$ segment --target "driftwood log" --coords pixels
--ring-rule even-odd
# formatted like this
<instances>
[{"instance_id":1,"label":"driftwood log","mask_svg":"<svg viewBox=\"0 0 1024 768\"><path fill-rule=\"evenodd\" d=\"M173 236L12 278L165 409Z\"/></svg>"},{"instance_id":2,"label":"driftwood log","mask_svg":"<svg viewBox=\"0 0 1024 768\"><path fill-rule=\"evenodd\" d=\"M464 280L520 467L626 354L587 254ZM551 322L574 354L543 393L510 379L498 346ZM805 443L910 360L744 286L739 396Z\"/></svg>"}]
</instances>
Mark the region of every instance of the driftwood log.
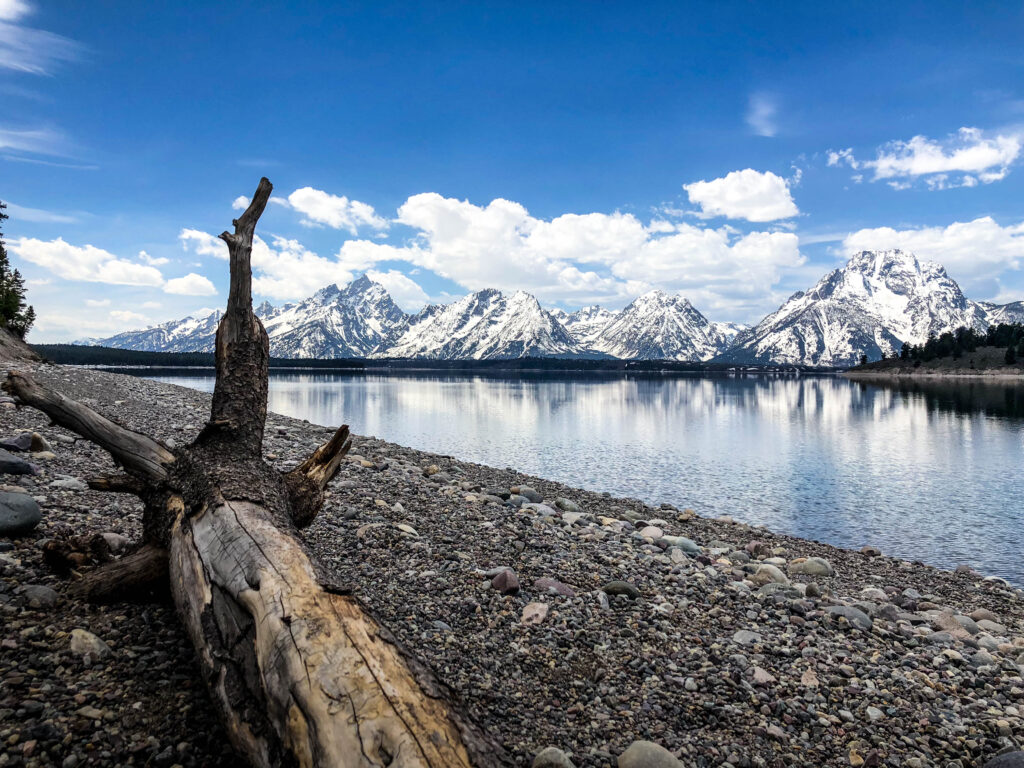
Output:
<instances>
[{"instance_id":1,"label":"driftwood log","mask_svg":"<svg viewBox=\"0 0 1024 768\"><path fill-rule=\"evenodd\" d=\"M167 578L176 607L196 651L212 697L234 746L255 766L503 766L509 761L503 750L458 707L448 689L406 651L357 598L325 584L301 542L298 530L312 521L324 502L323 492L350 446L346 425L292 472L280 473L264 461L262 451L267 402L269 345L266 331L252 310L250 257L255 226L269 199L272 186L264 177L246 211L222 237L230 253L230 296L216 336L216 378L210 420L190 445L174 451L157 440L126 428L14 371L8 374L5 390L110 452L124 473L90 480L93 489L137 494L144 502L142 543L134 553L88 574L78 588L89 599L111 599Z\"/></svg>"}]
</instances>

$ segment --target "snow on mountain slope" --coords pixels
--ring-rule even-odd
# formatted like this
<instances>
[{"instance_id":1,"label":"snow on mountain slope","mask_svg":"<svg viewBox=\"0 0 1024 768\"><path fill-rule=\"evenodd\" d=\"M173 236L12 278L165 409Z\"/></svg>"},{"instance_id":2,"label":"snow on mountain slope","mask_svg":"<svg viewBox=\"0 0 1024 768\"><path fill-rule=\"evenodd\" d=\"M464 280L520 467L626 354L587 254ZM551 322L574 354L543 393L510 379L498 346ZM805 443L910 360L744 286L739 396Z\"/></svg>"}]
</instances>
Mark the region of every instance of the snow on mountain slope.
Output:
<instances>
[{"instance_id":1,"label":"snow on mountain slope","mask_svg":"<svg viewBox=\"0 0 1024 768\"><path fill-rule=\"evenodd\" d=\"M831 366L854 365L864 353L871 360L898 352L904 342L921 343L932 333L939 333L961 326L983 329L987 324L984 311L965 298L959 287L938 264L918 261L914 255L900 250L866 251L853 255L846 265L829 273L806 293L798 292L756 326L738 335L733 346L718 359L724 362L755 363L767 362Z\"/></svg>"},{"instance_id":2,"label":"snow on mountain slope","mask_svg":"<svg viewBox=\"0 0 1024 768\"><path fill-rule=\"evenodd\" d=\"M216 332L222 315L221 310L215 310L208 313L167 322L148 329L124 332L108 338L95 340L94 344L101 346L142 351L207 352L213 352Z\"/></svg>"},{"instance_id":3,"label":"snow on mountain slope","mask_svg":"<svg viewBox=\"0 0 1024 768\"><path fill-rule=\"evenodd\" d=\"M446 306L431 305L410 320L408 329L389 348L378 351L374 356L450 359L489 359L531 356L572 356L580 354L583 350L561 324L530 295L520 290L508 297L493 288L474 293Z\"/></svg>"},{"instance_id":4,"label":"snow on mountain slope","mask_svg":"<svg viewBox=\"0 0 1024 768\"><path fill-rule=\"evenodd\" d=\"M559 317L558 319L566 329L581 346L589 348L605 328L620 313L608 310L598 305L592 305L578 310L572 313L562 313L565 318Z\"/></svg>"},{"instance_id":5,"label":"snow on mountain slope","mask_svg":"<svg viewBox=\"0 0 1024 768\"><path fill-rule=\"evenodd\" d=\"M591 343L593 349L619 358L684 360L696 361L707 360L723 351L728 345L732 335L720 326L712 323L691 305L687 299L655 289L637 298L607 323L596 335Z\"/></svg>"},{"instance_id":6,"label":"snow on mountain slope","mask_svg":"<svg viewBox=\"0 0 1024 768\"><path fill-rule=\"evenodd\" d=\"M342 289L335 285L325 287L304 301L281 308L263 320L271 342L271 355L284 358L332 358L365 357L380 347L385 346L404 331L408 324L408 317L393 301L384 287L364 275Z\"/></svg>"},{"instance_id":7,"label":"snow on mountain slope","mask_svg":"<svg viewBox=\"0 0 1024 768\"><path fill-rule=\"evenodd\" d=\"M389 343L407 327L409 317L396 306L383 286L363 276L342 289L335 285L328 286L301 302L275 307L265 301L255 309L255 314L262 320L270 338L271 356L287 358L337 358L367 356L374 350ZM166 323L146 330L123 333L97 342L103 346L150 351L195 352L213 352L217 327L222 314L219 310L200 318L192 317Z\"/></svg>"},{"instance_id":8,"label":"snow on mountain slope","mask_svg":"<svg viewBox=\"0 0 1024 768\"><path fill-rule=\"evenodd\" d=\"M1016 323L1024 323L1024 301L1019 301L1006 304L999 305L988 302L977 302L977 306L984 313L986 321L990 324L996 324L1005 323L1009 324Z\"/></svg>"}]
</instances>

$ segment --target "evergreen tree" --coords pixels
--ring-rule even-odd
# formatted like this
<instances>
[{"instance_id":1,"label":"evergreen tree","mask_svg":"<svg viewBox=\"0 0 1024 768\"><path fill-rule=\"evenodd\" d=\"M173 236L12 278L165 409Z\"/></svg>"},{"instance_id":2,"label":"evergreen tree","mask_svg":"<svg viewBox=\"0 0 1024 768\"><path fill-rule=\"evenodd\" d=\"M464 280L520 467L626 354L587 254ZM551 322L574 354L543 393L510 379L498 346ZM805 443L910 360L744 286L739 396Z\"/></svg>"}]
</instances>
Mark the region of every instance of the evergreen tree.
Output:
<instances>
[{"instance_id":1,"label":"evergreen tree","mask_svg":"<svg viewBox=\"0 0 1024 768\"><path fill-rule=\"evenodd\" d=\"M1017 361L1017 356L1015 346L1009 345L1006 350L1005 359L1006 364L1011 365L1015 364Z\"/></svg>"},{"instance_id":2,"label":"evergreen tree","mask_svg":"<svg viewBox=\"0 0 1024 768\"><path fill-rule=\"evenodd\" d=\"M860 365L866 365L868 361L867 355L866 354L862 354L860 358Z\"/></svg>"},{"instance_id":3,"label":"evergreen tree","mask_svg":"<svg viewBox=\"0 0 1024 768\"><path fill-rule=\"evenodd\" d=\"M24 280L18 269L11 270L4 243L2 230L0 230L0 327L5 328L20 338L24 338L35 319L34 309L30 306L26 306ZM6 205L0 201L0 228L4 221L9 218L4 212Z\"/></svg>"}]
</instances>

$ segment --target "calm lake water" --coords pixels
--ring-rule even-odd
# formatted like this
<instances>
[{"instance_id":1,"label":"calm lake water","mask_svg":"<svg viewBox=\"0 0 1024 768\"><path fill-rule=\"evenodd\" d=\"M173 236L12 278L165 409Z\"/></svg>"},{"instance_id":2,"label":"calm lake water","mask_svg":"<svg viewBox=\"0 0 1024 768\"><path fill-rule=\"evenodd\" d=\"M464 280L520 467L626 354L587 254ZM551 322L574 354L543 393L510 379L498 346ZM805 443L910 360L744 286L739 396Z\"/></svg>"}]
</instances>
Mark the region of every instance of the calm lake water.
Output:
<instances>
[{"instance_id":1,"label":"calm lake water","mask_svg":"<svg viewBox=\"0 0 1024 768\"><path fill-rule=\"evenodd\" d=\"M475 462L515 469L591 489L692 508L707 516L726 515L778 531L854 548L873 543L887 553L949 568L964 563L1024 585L1021 533L1024 529L1024 386L982 383L875 385L828 377L631 376L588 374L450 375L425 372L390 374L279 372L270 376L270 410L327 426L349 423L354 432ZM212 371L149 371L145 376L212 392Z\"/></svg>"}]
</instances>

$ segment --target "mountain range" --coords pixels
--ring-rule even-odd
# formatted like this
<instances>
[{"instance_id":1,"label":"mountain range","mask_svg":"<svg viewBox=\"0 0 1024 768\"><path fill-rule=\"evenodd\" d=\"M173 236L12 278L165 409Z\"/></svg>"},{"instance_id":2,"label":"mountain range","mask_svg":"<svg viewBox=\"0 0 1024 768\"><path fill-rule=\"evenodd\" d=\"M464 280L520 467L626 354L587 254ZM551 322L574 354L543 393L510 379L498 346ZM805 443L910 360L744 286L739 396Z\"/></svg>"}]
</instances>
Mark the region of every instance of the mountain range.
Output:
<instances>
[{"instance_id":1,"label":"mountain range","mask_svg":"<svg viewBox=\"0 0 1024 768\"><path fill-rule=\"evenodd\" d=\"M603 357L833 366L852 365L865 353L871 359L898 352L904 342L921 343L930 335L963 326L981 329L998 322L1024 322L1024 301L1001 305L968 300L942 267L900 250L858 252L806 292L799 292L753 327L710 321L685 298L658 290L647 292L617 312L596 305L571 312L543 308L533 295L520 291L509 294L493 289L483 289L447 305L429 305L412 316L399 309L385 288L364 275L343 287L329 285L305 300L276 307L265 302L254 310L268 331L273 356L287 358L383 358L484 359L531 357ZM150 351L212 351L220 311L87 342L103 346Z\"/></svg>"}]
</instances>

